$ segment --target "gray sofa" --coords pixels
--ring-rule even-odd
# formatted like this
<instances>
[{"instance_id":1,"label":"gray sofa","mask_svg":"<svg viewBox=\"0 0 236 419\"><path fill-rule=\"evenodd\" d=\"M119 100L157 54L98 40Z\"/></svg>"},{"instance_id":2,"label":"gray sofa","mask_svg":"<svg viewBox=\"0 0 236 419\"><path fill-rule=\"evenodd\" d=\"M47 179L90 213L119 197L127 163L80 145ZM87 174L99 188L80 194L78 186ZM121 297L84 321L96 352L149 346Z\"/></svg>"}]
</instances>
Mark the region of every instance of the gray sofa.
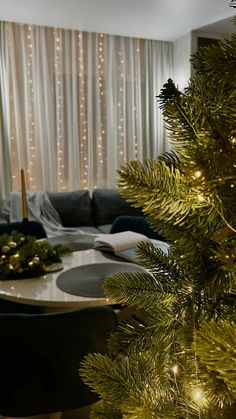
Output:
<instances>
[{"instance_id":1,"label":"gray sofa","mask_svg":"<svg viewBox=\"0 0 236 419\"><path fill-rule=\"evenodd\" d=\"M102 232L109 233L113 222L119 215L142 215L141 210L132 207L124 200L116 189L96 189L90 193L88 190L80 190L69 192L47 192L50 200L52 204L60 216L61 222L64 227L78 227L85 232L99 234ZM3 214L0 208L0 223L8 223L8 219L7 215Z\"/></svg>"},{"instance_id":2,"label":"gray sofa","mask_svg":"<svg viewBox=\"0 0 236 419\"><path fill-rule=\"evenodd\" d=\"M73 250L83 250L93 247L94 238L99 234L104 233L110 233L113 222L120 216L127 215L137 216L142 215L141 210L133 207L124 200L116 189L95 189L92 193L87 190L81 190L69 192L48 192L48 196L53 206L59 214L61 221L63 227L75 229L77 227L82 234L75 234L68 229L66 233L62 232L61 235L56 235L47 239L52 244L63 244L69 247ZM7 223L8 219L2 219L0 213L0 223Z\"/></svg>"},{"instance_id":3,"label":"gray sofa","mask_svg":"<svg viewBox=\"0 0 236 419\"><path fill-rule=\"evenodd\" d=\"M52 204L60 216L63 227L77 227L85 234L76 236L68 234L61 236L49 238L48 240L52 245L57 244L61 244L71 248L71 250L85 250L93 247L94 243L95 234L110 233L113 222L121 215L131 215L133 216L142 215L142 210L132 207L124 200L116 189L96 189L91 193L87 190L81 190L70 192L63 192L47 193Z\"/></svg>"},{"instance_id":4,"label":"gray sofa","mask_svg":"<svg viewBox=\"0 0 236 419\"><path fill-rule=\"evenodd\" d=\"M116 189L96 189L91 193L87 190L81 190L70 192L63 192L47 193L52 204L60 216L63 227L78 227L86 233L95 233L93 234L109 233L113 222L119 215L142 215L142 210L132 207L124 200Z\"/></svg>"},{"instance_id":5,"label":"gray sofa","mask_svg":"<svg viewBox=\"0 0 236 419\"><path fill-rule=\"evenodd\" d=\"M66 232L62 229L54 236L47 238L51 244L63 244L70 247L73 250L81 250L93 247L94 239L98 234L105 233L105 234L128 230L136 231L154 239L163 240L163 237L153 230L146 220L141 210L133 207L122 198L117 189L95 189L92 193L87 190L81 190L69 192L47 192L51 203L59 215L61 220L62 226L66 228ZM8 221L5 217L2 221L0 213L0 227L2 224L2 230ZM21 225L14 228L19 230L25 232L25 227ZM45 235L36 237L45 237L46 233L43 229ZM28 230L32 227L29 226Z\"/></svg>"}]
</instances>

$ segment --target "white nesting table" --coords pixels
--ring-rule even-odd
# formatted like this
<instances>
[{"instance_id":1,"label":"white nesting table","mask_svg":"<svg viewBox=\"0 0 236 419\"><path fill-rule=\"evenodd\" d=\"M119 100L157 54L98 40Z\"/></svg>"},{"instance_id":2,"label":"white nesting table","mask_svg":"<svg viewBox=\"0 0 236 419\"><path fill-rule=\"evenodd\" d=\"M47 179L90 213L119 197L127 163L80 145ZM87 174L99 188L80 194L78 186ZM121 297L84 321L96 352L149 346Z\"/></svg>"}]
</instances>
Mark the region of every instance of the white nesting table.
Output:
<instances>
[{"instance_id":1,"label":"white nesting table","mask_svg":"<svg viewBox=\"0 0 236 419\"><path fill-rule=\"evenodd\" d=\"M20 303L32 304L47 307L49 310L54 308L60 309L79 308L91 306L107 305L115 302L106 298L93 298L77 296L61 291L56 284L56 280L59 274L66 270L77 266L95 263L114 262L114 260L106 258L99 250L90 249L89 250L77 251L65 256L63 259L63 270L56 272L47 274L36 278L28 279L12 280L0 281L0 298Z\"/></svg>"}]
</instances>

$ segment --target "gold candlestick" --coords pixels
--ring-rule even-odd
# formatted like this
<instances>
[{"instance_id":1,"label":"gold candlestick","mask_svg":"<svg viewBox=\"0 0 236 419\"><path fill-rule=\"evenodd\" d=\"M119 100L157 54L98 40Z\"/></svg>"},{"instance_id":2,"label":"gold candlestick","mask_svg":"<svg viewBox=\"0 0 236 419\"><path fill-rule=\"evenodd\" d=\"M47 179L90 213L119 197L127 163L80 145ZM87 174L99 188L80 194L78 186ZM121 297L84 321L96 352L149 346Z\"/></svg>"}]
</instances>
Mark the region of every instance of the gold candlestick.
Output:
<instances>
[{"instance_id":1,"label":"gold candlestick","mask_svg":"<svg viewBox=\"0 0 236 419\"><path fill-rule=\"evenodd\" d=\"M26 221L27 223L28 219L28 209L27 204L26 191L25 182L24 171L25 170L21 169L21 181L22 199L22 214L23 222Z\"/></svg>"}]
</instances>

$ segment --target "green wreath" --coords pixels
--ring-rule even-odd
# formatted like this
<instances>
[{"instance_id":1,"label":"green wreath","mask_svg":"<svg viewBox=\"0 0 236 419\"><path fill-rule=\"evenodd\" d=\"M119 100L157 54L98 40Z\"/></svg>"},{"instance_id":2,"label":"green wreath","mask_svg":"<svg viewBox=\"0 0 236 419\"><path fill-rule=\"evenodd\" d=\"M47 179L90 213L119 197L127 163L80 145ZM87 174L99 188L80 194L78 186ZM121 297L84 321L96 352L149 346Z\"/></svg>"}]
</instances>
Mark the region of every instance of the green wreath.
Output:
<instances>
[{"instance_id":1,"label":"green wreath","mask_svg":"<svg viewBox=\"0 0 236 419\"><path fill-rule=\"evenodd\" d=\"M0 236L0 280L26 278L39 276L47 272L51 264L62 262L60 257L71 251L69 249L61 245L52 246L45 240L38 240L33 236L24 235L13 230L10 234L4 234Z\"/></svg>"}]
</instances>

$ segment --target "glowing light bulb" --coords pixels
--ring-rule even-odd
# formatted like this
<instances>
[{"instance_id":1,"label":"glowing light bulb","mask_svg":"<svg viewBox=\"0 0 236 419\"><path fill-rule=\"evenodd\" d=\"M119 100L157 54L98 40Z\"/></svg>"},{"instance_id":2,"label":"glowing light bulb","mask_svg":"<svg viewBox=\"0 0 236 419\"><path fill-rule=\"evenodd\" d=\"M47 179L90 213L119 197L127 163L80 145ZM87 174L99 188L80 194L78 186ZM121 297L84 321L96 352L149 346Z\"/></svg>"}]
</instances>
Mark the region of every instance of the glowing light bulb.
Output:
<instances>
[{"instance_id":1,"label":"glowing light bulb","mask_svg":"<svg viewBox=\"0 0 236 419\"><path fill-rule=\"evenodd\" d=\"M202 171L198 170L196 172L195 170L194 176L195 178L199 178L202 174Z\"/></svg>"},{"instance_id":2,"label":"glowing light bulb","mask_svg":"<svg viewBox=\"0 0 236 419\"><path fill-rule=\"evenodd\" d=\"M198 196L197 194L197 199L199 202L203 202L205 200L204 196L199 194Z\"/></svg>"},{"instance_id":3,"label":"glowing light bulb","mask_svg":"<svg viewBox=\"0 0 236 419\"><path fill-rule=\"evenodd\" d=\"M176 365L175 364L172 368L172 370L175 376L176 374L177 376L179 369L177 365Z\"/></svg>"},{"instance_id":4,"label":"glowing light bulb","mask_svg":"<svg viewBox=\"0 0 236 419\"><path fill-rule=\"evenodd\" d=\"M201 400L203 397L204 393L202 389L198 388L194 390L193 395L196 400Z\"/></svg>"}]
</instances>

